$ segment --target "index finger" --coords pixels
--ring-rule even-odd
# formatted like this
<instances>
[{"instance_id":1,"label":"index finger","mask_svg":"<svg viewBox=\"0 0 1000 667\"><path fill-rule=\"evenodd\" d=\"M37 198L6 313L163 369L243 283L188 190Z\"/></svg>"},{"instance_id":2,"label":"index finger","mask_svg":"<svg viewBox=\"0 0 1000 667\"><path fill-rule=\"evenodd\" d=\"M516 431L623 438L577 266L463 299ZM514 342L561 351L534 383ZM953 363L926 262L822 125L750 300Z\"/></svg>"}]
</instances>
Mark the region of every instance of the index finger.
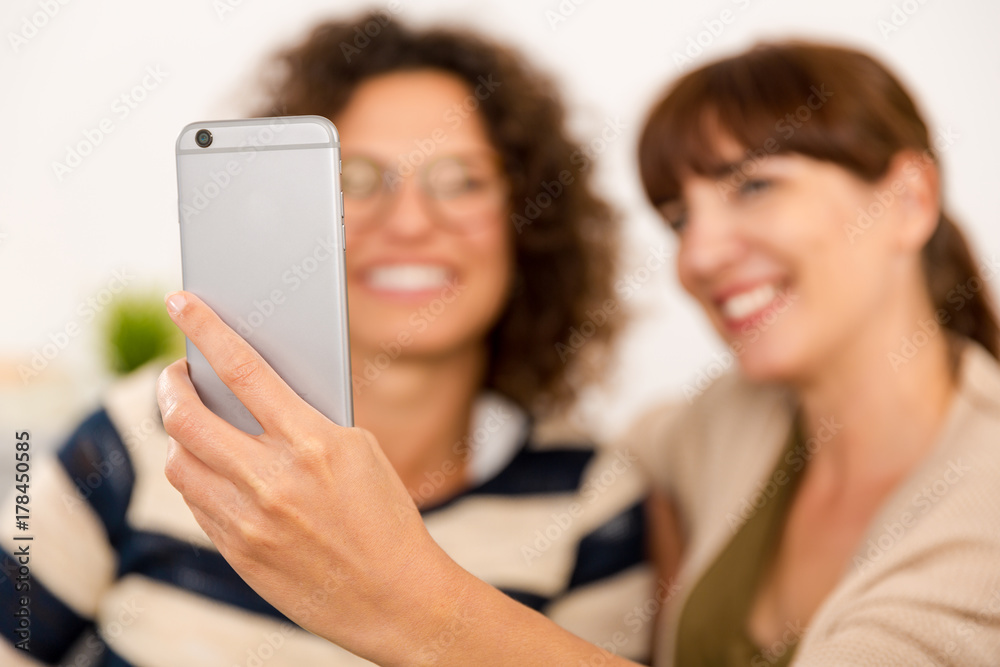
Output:
<instances>
[{"instance_id":1,"label":"index finger","mask_svg":"<svg viewBox=\"0 0 1000 667\"><path fill-rule=\"evenodd\" d=\"M282 379L258 352L232 329L202 300L189 292L179 291L166 296L167 309L172 319L204 356L220 379L236 396L260 424L266 433L289 436L287 425L296 421L288 418L292 410L309 407Z\"/></svg>"}]
</instances>

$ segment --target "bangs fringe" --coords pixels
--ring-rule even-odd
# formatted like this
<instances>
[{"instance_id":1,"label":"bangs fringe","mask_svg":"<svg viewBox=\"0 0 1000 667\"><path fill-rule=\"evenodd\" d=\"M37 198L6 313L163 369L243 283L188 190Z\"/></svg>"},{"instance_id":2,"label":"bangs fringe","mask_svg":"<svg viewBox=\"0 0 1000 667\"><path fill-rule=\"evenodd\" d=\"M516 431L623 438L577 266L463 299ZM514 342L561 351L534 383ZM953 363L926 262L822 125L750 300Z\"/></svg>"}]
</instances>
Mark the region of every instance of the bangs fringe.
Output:
<instances>
[{"instance_id":1,"label":"bangs fringe","mask_svg":"<svg viewBox=\"0 0 1000 667\"><path fill-rule=\"evenodd\" d=\"M900 84L865 54L837 47L792 42L758 45L743 55L721 60L683 76L653 109L641 134L639 153L640 171L646 194L655 207L680 196L682 180L689 175L712 176L732 163L732 157L721 154L727 138L741 147L745 161L773 154L795 153L840 164L867 180L874 180L887 171L891 155L904 147L927 150L927 131ZM863 100L887 99L886 108L863 107ZM899 123L901 117L917 117L916 123Z\"/></svg>"}]
</instances>

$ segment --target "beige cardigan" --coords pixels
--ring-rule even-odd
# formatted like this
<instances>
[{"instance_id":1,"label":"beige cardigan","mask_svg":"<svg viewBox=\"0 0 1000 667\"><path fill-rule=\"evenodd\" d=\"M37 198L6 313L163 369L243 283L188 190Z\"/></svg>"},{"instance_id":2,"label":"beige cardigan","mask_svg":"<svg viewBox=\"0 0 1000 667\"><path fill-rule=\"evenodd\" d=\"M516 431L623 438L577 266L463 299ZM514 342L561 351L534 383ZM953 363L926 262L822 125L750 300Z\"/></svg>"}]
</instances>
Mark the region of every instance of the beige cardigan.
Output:
<instances>
[{"instance_id":1,"label":"beige cardigan","mask_svg":"<svg viewBox=\"0 0 1000 667\"><path fill-rule=\"evenodd\" d=\"M1000 666L1000 365L981 347L971 342L963 352L958 391L937 444L919 468L895 490L877 513L838 584L811 619L797 647L794 666L887 665L913 667L927 665ZM741 518L753 511L751 504L764 502L764 492L791 428L792 404L786 391L752 385L734 373L721 377L686 409L661 408L648 413L631 431L624 443L643 459L654 482L674 494L689 535L683 565L660 618L657 666L673 665L678 615L690 590L730 540Z\"/></svg>"}]
</instances>

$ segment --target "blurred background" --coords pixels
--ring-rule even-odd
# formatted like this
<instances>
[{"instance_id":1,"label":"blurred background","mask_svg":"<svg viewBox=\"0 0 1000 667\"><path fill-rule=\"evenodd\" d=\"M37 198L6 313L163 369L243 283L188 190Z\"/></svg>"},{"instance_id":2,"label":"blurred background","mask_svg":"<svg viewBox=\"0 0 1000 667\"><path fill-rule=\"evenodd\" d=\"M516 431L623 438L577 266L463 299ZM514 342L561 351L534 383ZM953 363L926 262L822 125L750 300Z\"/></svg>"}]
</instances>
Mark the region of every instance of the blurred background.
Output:
<instances>
[{"instance_id":1,"label":"blurred background","mask_svg":"<svg viewBox=\"0 0 1000 667\"><path fill-rule=\"evenodd\" d=\"M956 138L943 154L946 204L965 227L981 260L1000 251L1000 198L996 197L1000 135L996 119L1000 92L1000 4L992 0L840 0L836 3L795 0L711 0L704 2L629 0L439 0L376 2L301 0L179 0L168 3L139 3L122 0L5 0L0 15L4 43L0 48L0 119L6 132L0 154L0 446L0 491L9 485L13 431L30 430L35 448L57 447L66 430L91 408L114 376L153 356L180 357L183 349L162 309L162 293L181 287L173 143L181 127L192 121L248 116L258 98L260 65L277 49L301 39L316 20L380 9L417 26L438 23L465 25L514 46L557 79L568 103L575 137L596 163L598 187L625 217L625 240L619 272L628 293L619 292L635 316L605 385L589 392L579 408L581 418L600 435L612 436L649 403L682 396L685 388L712 371L721 347L698 310L680 291L671 262L656 261L663 252L673 255L673 240L642 197L635 161L636 141L646 110L672 79L694 67L765 38L810 37L862 47L888 63L914 92L934 128Z\"/></svg>"}]
</instances>

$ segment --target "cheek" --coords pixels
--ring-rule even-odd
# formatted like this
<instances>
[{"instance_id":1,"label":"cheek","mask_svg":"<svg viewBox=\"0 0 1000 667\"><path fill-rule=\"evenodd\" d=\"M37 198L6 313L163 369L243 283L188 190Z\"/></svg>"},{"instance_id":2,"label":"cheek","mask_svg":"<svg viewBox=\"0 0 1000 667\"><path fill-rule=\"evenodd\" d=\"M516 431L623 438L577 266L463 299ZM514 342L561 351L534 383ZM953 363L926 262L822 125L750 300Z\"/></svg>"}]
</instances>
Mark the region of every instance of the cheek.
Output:
<instances>
[{"instance_id":1,"label":"cheek","mask_svg":"<svg viewBox=\"0 0 1000 667\"><path fill-rule=\"evenodd\" d=\"M850 238L848 232L856 217L856 199L845 196L826 200L817 199L818 204L810 209L812 219L799 219L798 230L789 224L783 237L788 240L782 244L788 258L799 297L796 312L806 314L795 322L810 329L809 337L815 341L850 335L880 308L882 277L886 265L878 235Z\"/></svg>"},{"instance_id":2,"label":"cheek","mask_svg":"<svg viewBox=\"0 0 1000 667\"><path fill-rule=\"evenodd\" d=\"M508 229L505 228L501 218L483 227L481 231L468 235L465 240L463 254L466 259L465 274L471 279L485 287L494 286L499 290L506 292L506 287L513 281L514 265L514 242Z\"/></svg>"},{"instance_id":3,"label":"cheek","mask_svg":"<svg viewBox=\"0 0 1000 667\"><path fill-rule=\"evenodd\" d=\"M819 193L802 192L782 202L782 206L769 209L747 227L747 245L758 250L770 268L777 268L800 286L815 284L830 286L836 284L843 276L830 274L836 268L836 274L842 274L849 258L850 248L843 228L850 211L843 201L826 197Z\"/></svg>"},{"instance_id":4,"label":"cheek","mask_svg":"<svg viewBox=\"0 0 1000 667\"><path fill-rule=\"evenodd\" d=\"M353 272L357 265L357 258L367 256L366 249L375 242L372 241L373 234L369 233L358 233L347 231L345 235L345 245L346 249L345 258L345 267L349 275Z\"/></svg>"}]
</instances>

